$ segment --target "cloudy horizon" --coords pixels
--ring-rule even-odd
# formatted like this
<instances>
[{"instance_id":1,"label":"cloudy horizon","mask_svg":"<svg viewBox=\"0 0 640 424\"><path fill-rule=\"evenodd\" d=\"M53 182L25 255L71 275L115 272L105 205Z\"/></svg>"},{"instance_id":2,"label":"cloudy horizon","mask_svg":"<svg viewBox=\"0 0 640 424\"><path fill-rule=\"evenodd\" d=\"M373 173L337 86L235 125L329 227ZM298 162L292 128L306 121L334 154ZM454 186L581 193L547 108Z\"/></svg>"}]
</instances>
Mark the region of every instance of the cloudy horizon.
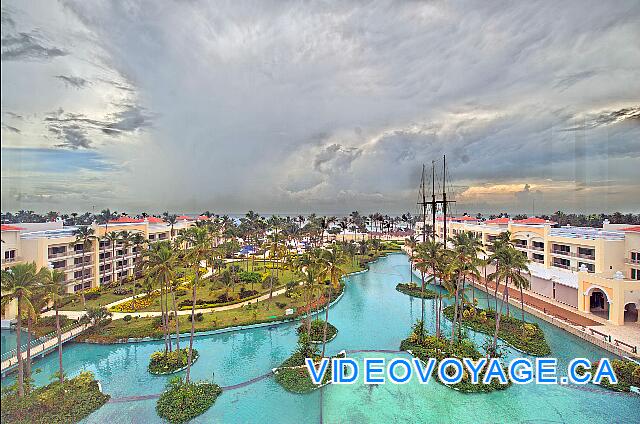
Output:
<instances>
[{"instance_id":1,"label":"cloudy horizon","mask_svg":"<svg viewBox=\"0 0 640 424\"><path fill-rule=\"evenodd\" d=\"M456 195L454 213L629 212L640 212L640 170L640 44L640 5L637 1L497 2L384 1L360 2L240 1L235 2L173 1L45 1L23 2L2 0L1 104L2 108L2 210L79 211L108 208L132 213L168 211L238 213L251 209L264 213L344 214L352 211L415 212L422 165L435 162L441 179L442 155L447 154L449 191Z\"/></svg>"}]
</instances>

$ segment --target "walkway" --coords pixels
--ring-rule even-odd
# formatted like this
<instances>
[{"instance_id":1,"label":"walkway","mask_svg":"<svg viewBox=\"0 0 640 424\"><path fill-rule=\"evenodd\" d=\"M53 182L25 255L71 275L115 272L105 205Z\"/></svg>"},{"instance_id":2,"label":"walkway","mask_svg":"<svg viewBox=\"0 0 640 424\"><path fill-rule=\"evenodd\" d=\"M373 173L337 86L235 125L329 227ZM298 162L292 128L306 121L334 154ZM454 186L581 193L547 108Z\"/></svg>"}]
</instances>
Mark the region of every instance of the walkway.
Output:
<instances>
[{"instance_id":1,"label":"walkway","mask_svg":"<svg viewBox=\"0 0 640 424\"><path fill-rule=\"evenodd\" d=\"M616 326L601 318L578 311L553 299L549 299L525 289L523 294L525 309L530 308L542 315L551 318L555 318L569 326L580 331L582 338L622 356L629 356L640 357L640 323L629 323L623 326ZM511 305L519 307L521 302L520 291L510 285L509 296ZM481 277L480 282L475 282L475 287L485 291L485 281ZM495 294L495 282L489 281L487 286L491 295ZM630 346L635 346L636 354L629 347L616 343L616 340ZM502 297L504 285L500 285L497 296ZM557 321L552 323L558 325Z\"/></svg>"},{"instance_id":2,"label":"walkway","mask_svg":"<svg viewBox=\"0 0 640 424\"><path fill-rule=\"evenodd\" d=\"M274 375L273 369L261 375L246 381L237 384L226 386L221 386L222 392L239 389L256 383ZM135 396L129 396L118 398L111 398L107 403L120 403L136 401L140 401L154 399L158 399L161 394L154 394ZM365 349L361 350L351 350L343 351L347 354L364 353L406 354L411 356L411 352L391 349ZM591 385L562 384L562 387L590 392L602 392L602 389L594 387ZM607 393L614 396L636 396L632 393L624 392L608 391Z\"/></svg>"},{"instance_id":3,"label":"walkway","mask_svg":"<svg viewBox=\"0 0 640 424\"><path fill-rule=\"evenodd\" d=\"M42 356L56 349L58 345L57 335L54 333L50 333L50 334L42 338L31 341L40 343L32 344L31 351L31 357ZM3 376L17 367L17 353L16 349L14 349L2 355L1 371ZM68 330L63 332L61 336L61 342L64 343L75 338L75 337L93 325L90 323L80 325L74 324ZM24 350L21 352L21 356L25 359L26 351L23 345Z\"/></svg>"}]
</instances>

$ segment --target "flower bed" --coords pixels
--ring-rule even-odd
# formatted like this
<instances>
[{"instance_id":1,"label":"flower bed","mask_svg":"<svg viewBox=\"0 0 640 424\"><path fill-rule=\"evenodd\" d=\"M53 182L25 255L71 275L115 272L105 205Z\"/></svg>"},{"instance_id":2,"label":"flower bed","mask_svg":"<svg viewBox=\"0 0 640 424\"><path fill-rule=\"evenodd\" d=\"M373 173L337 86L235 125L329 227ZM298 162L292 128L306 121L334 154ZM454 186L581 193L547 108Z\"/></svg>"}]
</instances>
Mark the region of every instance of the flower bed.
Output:
<instances>
[{"instance_id":1,"label":"flower bed","mask_svg":"<svg viewBox=\"0 0 640 424\"><path fill-rule=\"evenodd\" d=\"M319 344L323 342L325 320L312 320L311 327L310 342L315 344ZM337 328L330 323L327 323L327 334L326 338L327 342L331 341L336 337L338 332ZM303 321L299 327L297 328L297 332L299 335L307 332L307 324Z\"/></svg>"},{"instance_id":2,"label":"flower bed","mask_svg":"<svg viewBox=\"0 0 640 424\"><path fill-rule=\"evenodd\" d=\"M426 362L431 358L436 358L439 362L445 358L459 358L457 359L469 358L476 360L484 356L477 349L470 341L466 339L452 344L446 339L437 337L430 335L426 335L423 341L420 341L415 330L409 337L401 342L400 350L411 351L412 355ZM509 380L507 384L498 383L497 379L493 379L489 384L471 384L469 372L465 372L461 381L455 384L446 384L441 381L438 376L437 370L434 366L432 376L435 380L444 385L457 391L464 393L483 393L499 390L505 390L512 384ZM486 367L480 373L480 381L484 378ZM506 376L508 371L503 367Z\"/></svg>"},{"instance_id":3,"label":"flower bed","mask_svg":"<svg viewBox=\"0 0 640 424\"><path fill-rule=\"evenodd\" d=\"M179 378L175 378L170 381L165 390L160 396L156 405L156 410L159 416L171 423L185 423L202 414L208 410L215 402L217 398L223 391L217 384L205 382L194 382L186 383Z\"/></svg>"},{"instance_id":4,"label":"flower bed","mask_svg":"<svg viewBox=\"0 0 640 424\"><path fill-rule=\"evenodd\" d=\"M158 375L163 375L175 373L186 369L188 356L188 348L187 348L165 353L164 351L156 351L151 355L148 369L151 374ZM193 349L192 364L195 363L199 356L198 350Z\"/></svg>"},{"instance_id":5,"label":"flower bed","mask_svg":"<svg viewBox=\"0 0 640 424\"><path fill-rule=\"evenodd\" d=\"M404 294L414 297L429 299L433 299L437 297L437 293L431 290L425 288L423 292L420 286L415 283L400 283L396 286L396 290Z\"/></svg>"},{"instance_id":6,"label":"flower bed","mask_svg":"<svg viewBox=\"0 0 640 424\"><path fill-rule=\"evenodd\" d=\"M535 323L522 323L522 321L514 317L508 317L503 314L500 320L500 326L498 337L516 349L530 355L537 356L545 356L551 353L550 347L547 344L543 330ZM486 334L493 335L495 331L495 319L496 315L495 311L491 310L486 311L475 307L466 306L462 311L462 325L472 329ZM454 306L449 306L443 309L444 314L449 320L453 320L454 310Z\"/></svg>"},{"instance_id":7,"label":"flower bed","mask_svg":"<svg viewBox=\"0 0 640 424\"><path fill-rule=\"evenodd\" d=\"M48 424L61 423L75 423L80 421L102 406L109 400L110 396L102 393L96 380L91 372L82 372L77 377L65 380L61 385L58 381L34 390L20 399L15 393L10 393L2 397L1 423L44 423Z\"/></svg>"},{"instance_id":8,"label":"flower bed","mask_svg":"<svg viewBox=\"0 0 640 424\"><path fill-rule=\"evenodd\" d=\"M154 294L138 297L114 306L109 309L111 312L115 312L132 313L146 308L151 305L153 300L158 294Z\"/></svg>"},{"instance_id":9,"label":"flower bed","mask_svg":"<svg viewBox=\"0 0 640 424\"><path fill-rule=\"evenodd\" d=\"M640 387L640 365L630 360L618 360L616 359L612 361L612 366L618 380L618 384L611 384L608 378L602 380L600 385L610 390L622 392L630 392L631 386ZM597 369L599 363L592 364L592 370Z\"/></svg>"}]
</instances>

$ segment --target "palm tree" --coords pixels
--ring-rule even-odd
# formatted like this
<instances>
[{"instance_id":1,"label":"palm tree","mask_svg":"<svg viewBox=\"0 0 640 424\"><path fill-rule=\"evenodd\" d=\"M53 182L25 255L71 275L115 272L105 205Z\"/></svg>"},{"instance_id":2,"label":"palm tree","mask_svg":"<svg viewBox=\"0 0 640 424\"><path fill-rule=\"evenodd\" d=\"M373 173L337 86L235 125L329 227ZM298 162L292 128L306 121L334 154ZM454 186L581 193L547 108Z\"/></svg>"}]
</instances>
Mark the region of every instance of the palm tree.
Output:
<instances>
[{"instance_id":1,"label":"palm tree","mask_svg":"<svg viewBox=\"0 0 640 424\"><path fill-rule=\"evenodd\" d=\"M171 349L171 345L169 339L169 335L167 313L164 307L163 295L166 295L166 288L174 278L174 269L175 255L173 250L168 242L157 242L145 253L146 259L144 265L147 275L154 279L159 286L160 292L160 300L162 320L164 335L165 353ZM177 325L176 332L176 336L179 340L179 330ZM178 319L176 314L176 325Z\"/></svg>"},{"instance_id":2,"label":"palm tree","mask_svg":"<svg viewBox=\"0 0 640 424\"><path fill-rule=\"evenodd\" d=\"M116 269L116 245L119 240L119 233L116 231L112 231L105 234L105 238L111 246L111 277L110 281L112 284L115 280L117 274Z\"/></svg>"},{"instance_id":3,"label":"palm tree","mask_svg":"<svg viewBox=\"0 0 640 424\"><path fill-rule=\"evenodd\" d=\"M519 251L509 244L504 244L495 254L500 266L488 277L496 282L497 285L500 280L504 281L505 286L500 305L500 310L496 312L496 322L492 348L495 354L497 345L497 338L499 330L503 306L508 300L509 283L524 284L521 280L527 280L522 276L522 272L529 272L527 263L528 259Z\"/></svg>"},{"instance_id":4,"label":"palm tree","mask_svg":"<svg viewBox=\"0 0 640 424\"><path fill-rule=\"evenodd\" d=\"M343 253L336 245L332 249L322 250L319 260L323 267L323 272L328 279L330 283L328 291L329 294L327 303L325 309L325 320L323 334L323 339L322 358L325 354L327 329L328 327L329 311L332 298L333 289L338 287L340 283L340 279L346 272L342 267L346 261Z\"/></svg>"},{"instance_id":5,"label":"palm tree","mask_svg":"<svg viewBox=\"0 0 640 424\"><path fill-rule=\"evenodd\" d=\"M119 239L122 245L123 253L123 257L121 261L120 270L121 270L120 274L122 275L124 272L124 267L127 260L126 258L128 253L128 248L133 244L134 240L134 234L136 233L126 230L122 230L119 234ZM119 285L121 286L123 278L122 277L119 280ZM127 274L123 277L127 279Z\"/></svg>"},{"instance_id":6,"label":"palm tree","mask_svg":"<svg viewBox=\"0 0 640 424\"><path fill-rule=\"evenodd\" d=\"M59 379L60 383L64 383L64 377L62 355L63 346L61 336L61 331L59 315L59 303L60 301L66 293L64 287L65 275L63 271L52 269L44 273L44 282L45 297L47 301L52 302L55 311L56 325L56 330L58 345Z\"/></svg>"},{"instance_id":7,"label":"palm tree","mask_svg":"<svg viewBox=\"0 0 640 424\"><path fill-rule=\"evenodd\" d=\"M421 289L422 299L421 324L421 336L424 335L424 321L425 315L424 311L425 305L424 297L425 279L426 274L431 273L431 282L435 283L436 281L441 259L442 243L436 241L432 239L429 239L423 243L419 243L416 247L417 256L416 261L416 267L421 273L421 281L422 285ZM440 292L438 290L436 302L438 306L438 310L436 314L436 336L440 337L440 320L442 301Z\"/></svg>"},{"instance_id":8,"label":"palm tree","mask_svg":"<svg viewBox=\"0 0 640 424\"><path fill-rule=\"evenodd\" d=\"M211 244L208 232L205 229L197 227L190 227L184 234L184 238L188 241L191 246L186 253L185 260L193 267L194 277L192 285L192 298L191 321L191 326L186 375L185 379L188 384L190 377L190 371L193 352L193 342L195 330L195 318L196 290L200 280L200 263L208 257Z\"/></svg>"},{"instance_id":9,"label":"palm tree","mask_svg":"<svg viewBox=\"0 0 640 424\"><path fill-rule=\"evenodd\" d=\"M109 221L114 217L110 209L105 209L96 217L99 224L104 224L104 230L105 238L108 231L108 225ZM102 270L103 277L103 281L105 281L106 273L106 256L104 251L106 247L106 244L102 249L102 262L103 272ZM74 218L74 225L75 223L75 216Z\"/></svg>"},{"instance_id":10,"label":"palm tree","mask_svg":"<svg viewBox=\"0 0 640 424\"><path fill-rule=\"evenodd\" d=\"M30 301L34 287L38 284L40 280L35 263L29 263L17 264L10 268L2 271L1 286L1 290L3 294L1 301L3 308L15 299L17 302L17 314L16 335L17 341L18 379L18 394L20 397L24 396L24 367L21 350L22 344L21 336L22 328L22 318L24 312L30 313L30 311L33 307Z\"/></svg>"},{"instance_id":11,"label":"palm tree","mask_svg":"<svg viewBox=\"0 0 640 424\"><path fill-rule=\"evenodd\" d=\"M177 222L177 215L173 214L169 215L169 214L165 217L165 221L170 224L170 239L172 239L175 237L174 230L174 226Z\"/></svg>"},{"instance_id":12,"label":"palm tree","mask_svg":"<svg viewBox=\"0 0 640 424\"><path fill-rule=\"evenodd\" d=\"M85 260L85 252L87 248L91 246L92 241L98 239L95 235L95 230L88 226L81 226L72 232L75 237L74 245L80 243L82 247L82 252L81 250L82 257L81 261L82 263L81 274L82 272L81 281L82 288L81 293L83 308L86 308L86 303L84 293L85 289L84 285L86 261Z\"/></svg>"}]
</instances>

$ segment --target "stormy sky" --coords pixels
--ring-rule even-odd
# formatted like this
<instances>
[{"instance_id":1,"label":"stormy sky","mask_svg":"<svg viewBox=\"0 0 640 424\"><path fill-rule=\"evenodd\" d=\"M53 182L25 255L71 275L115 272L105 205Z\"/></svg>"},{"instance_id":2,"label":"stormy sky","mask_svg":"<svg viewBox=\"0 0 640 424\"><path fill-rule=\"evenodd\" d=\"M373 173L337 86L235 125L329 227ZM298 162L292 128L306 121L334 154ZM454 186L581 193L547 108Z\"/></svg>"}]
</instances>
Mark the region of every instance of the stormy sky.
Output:
<instances>
[{"instance_id":1,"label":"stormy sky","mask_svg":"<svg viewBox=\"0 0 640 424\"><path fill-rule=\"evenodd\" d=\"M636 1L445 2L433 1L310 2L294 1L2 1L1 65L2 151L2 210L97 210L213 212L316 213L339 214L351 211L415 212L422 165L435 161L440 181L443 154L447 155L449 190L457 201L454 212L551 212L558 210L583 212L640 211L640 3Z\"/></svg>"}]
</instances>

